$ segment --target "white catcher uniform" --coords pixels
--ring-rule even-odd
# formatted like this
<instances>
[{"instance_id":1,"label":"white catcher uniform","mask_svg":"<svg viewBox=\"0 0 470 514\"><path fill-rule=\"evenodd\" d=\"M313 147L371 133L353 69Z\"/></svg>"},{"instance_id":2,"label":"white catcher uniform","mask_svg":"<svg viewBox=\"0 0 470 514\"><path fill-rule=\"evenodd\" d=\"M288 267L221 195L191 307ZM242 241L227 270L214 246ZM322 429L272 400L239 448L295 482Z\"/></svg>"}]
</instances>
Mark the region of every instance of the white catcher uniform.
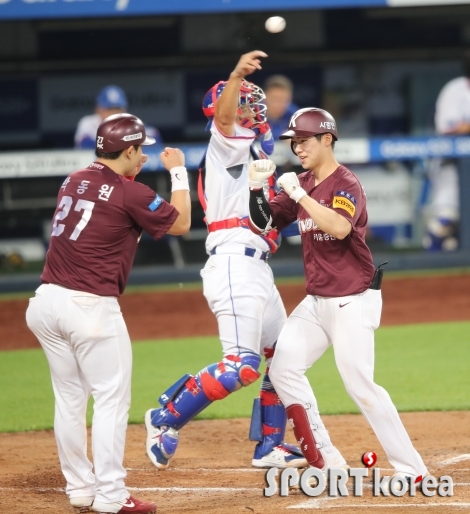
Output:
<instances>
[{"instance_id":1,"label":"white catcher uniform","mask_svg":"<svg viewBox=\"0 0 470 514\"><path fill-rule=\"evenodd\" d=\"M286 313L274 281L272 271L266 261L270 248L277 246L273 240L256 235L248 228L249 202L248 165L251 161L250 148L256 136L251 129L235 125L235 134L231 137L223 135L213 121L211 129L211 138L205 158L205 194L199 189L200 200L205 210L209 233L205 248L210 256L201 273L203 281L203 292L210 308L216 317L223 351L223 361L206 366L195 377L187 374L161 395L159 401L163 407L146 412L147 453L152 463L160 469L166 469L177 448L180 429L215 400L220 400L241 387L250 385L261 376L258 370L262 355L266 358L267 369L261 384L260 397L255 399L249 438L257 443L251 465L258 467L301 467L307 464L299 449L283 441L287 419L285 409L269 379L268 371L274 352L274 347L286 318Z\"/></svg>"},{"instance_id":2,"label":"white catcher uniform","mask_svg":"<svg viewBox=\"0 0 470 514\"><path fill-rule=\"evenodd\" d=\"M266 256L270 249L268 242L260 236L256 235L246 225L233 228L221 229L210 232L206 241L206 251L210 256L201 274L203 280L204 294L212 311L216 317L224 355L237 355L242 352L252 352L262 355L265 350L272 348L286 319L286 313L274 281L271 268L266 262ZM247 218L249 213L248 166L251 161L250 148L255 138L254 131L236 125L234 137L224 136L213 122L211 129L211 137L206 157L205 197L207 202L206 219L210 231L214 223L226 220Z\"/></svg>"}]
</instances>

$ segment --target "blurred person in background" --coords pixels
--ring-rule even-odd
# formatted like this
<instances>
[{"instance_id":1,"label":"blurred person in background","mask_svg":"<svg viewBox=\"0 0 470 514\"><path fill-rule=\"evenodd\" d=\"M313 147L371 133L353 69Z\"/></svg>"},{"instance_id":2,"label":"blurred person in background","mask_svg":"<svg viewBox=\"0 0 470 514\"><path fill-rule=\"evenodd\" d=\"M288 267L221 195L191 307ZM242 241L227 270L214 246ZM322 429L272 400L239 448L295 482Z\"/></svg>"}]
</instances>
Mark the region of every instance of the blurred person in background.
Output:
<instances>
[{"instance_id":1,"label":"blurred person in background","mask_svg":"<svg viewBox=\"0 0 470 514\"><path fill-rule=\"evenodd\" d=\"M432 251L450 251L458 249L459 190L458 163L456 159L437 158L431 160L428 174L431 185L431 198L430 207L431 213L427 223L426 232L423 242L425 248ZM470 60L466 60L465 65L465 75L451 80L441 90L436 101L435 126L438 135L470 135Z\"/></svg>"},{"instance_id":2,"label":"blurred person in background","mask_svg":"<svg viewBox=\"0 0 470 514\"><path fill-rule=\"evenodd\" d=\"M275 141L279 141L279 136L288 128L291 115L299 109L293 102L293 83L289 78L283 75L272 75L264 82L264 91L266 96L265 101L267 108L268 121Z\"/></svg>"},{"instance_id":3,"label":"blurred person in background","mask_svg":"<svg viewBox=\"0 0 470 514\"><path fill-rule=\"evenodd\" d=\"M79 120L74 138L76 149L94 149L95 147L97 129L103 120L111 115L123 113L127 112L128 102L126 94L123 89L115 85L108 85L101 90L96 98L95 107L95 113L83 117ZM157 144L162 144L162 139L160 133L155 127L145 125L147 135L155 139Z\"/></svg>"},{"instance_id":4,"label":"blurred person in background","mask_svg":"<svg viewBox=\"0 0 470 514\"><path fill-rule=\"evenodd\" d=\"M285 75L277 74L268 77L264 84L264 90L266 97L264 101L267 107L267 117L272 133L274 141L277 142L274 152L273 158L277 165L277 175L279 176L288 171L292 171L291 166L291 156L290 143L283 142L280 144L279 136L288 129L291 117L299 108L293 102L293 94L294 86L291 80ZM284 237L295 236L299 236L297 221L290 226L285 228L282 234Z\"/></svg>"}]
</instances>

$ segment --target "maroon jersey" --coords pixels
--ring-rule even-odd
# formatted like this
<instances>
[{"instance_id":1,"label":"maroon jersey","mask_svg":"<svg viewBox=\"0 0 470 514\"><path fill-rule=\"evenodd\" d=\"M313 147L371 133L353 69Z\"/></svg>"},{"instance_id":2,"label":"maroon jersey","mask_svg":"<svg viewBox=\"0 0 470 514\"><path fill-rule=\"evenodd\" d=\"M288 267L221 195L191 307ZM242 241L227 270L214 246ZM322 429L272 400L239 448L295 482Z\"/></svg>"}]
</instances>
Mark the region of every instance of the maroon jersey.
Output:
<instances>
[{"instance_id":1,"label":"maroon jersey","mask_svg":"<svg viewBox=\"0 0 470 514\"><path fill-rule=\"evenodd\" d=\"M68 176L59 190L57 207L54 216L49 249L47 253L45 266L41 278L41 282L61 285L71 289L93 293L102 296L119 296L124 291L143 228L155 239L162 237L173 224L178 216L178 211L148 187L140 183L128 180L117 174L103 164L96 162L86 168L75 172Z\"/></svg>"},{"instance_id":2,"label":"maroon jersey","mask_svg":"<svg viewBox=\"0 0 470 514\"><path fill-rule=\"evenodd\" d=\"M303 207L292 200L283 191L270 202L274 224L280 230L297 219L302 240L302 244L307 294L329 297L338 297L361 293L370 286L375 269L370 251L365 242L367 218L365 193L356 176L345 166L340 165L331 175L315 187L313 173L309 171L298 175L300 184L309 196L324 206L333 209L348 220L352 226L350 234L341 241L319 229Z\"/></svg>"}]
</instances>

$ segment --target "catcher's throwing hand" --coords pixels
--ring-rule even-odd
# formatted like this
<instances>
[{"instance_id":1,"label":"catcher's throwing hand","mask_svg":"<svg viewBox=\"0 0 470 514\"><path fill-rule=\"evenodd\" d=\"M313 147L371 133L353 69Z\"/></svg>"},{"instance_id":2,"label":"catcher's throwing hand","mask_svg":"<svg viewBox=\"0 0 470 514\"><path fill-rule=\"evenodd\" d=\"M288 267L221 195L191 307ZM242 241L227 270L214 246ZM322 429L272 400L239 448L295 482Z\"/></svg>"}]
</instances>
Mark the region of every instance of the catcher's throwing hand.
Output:
<instances>
[{"instance_id":1,"label":"catcher's throwing hand","mask_svg":"<svg viewBox=\"0 0 470 514\"><path fill-rule=\"evenodd\" d=\"M263 182L269 179L274 173L276 169L276 166L274 162L268 159L262 159L258 160L255 160L250 164L248 172L249 172L249 187L252 189L261 189L263 186Z\"/></svg>"},{"instance_id":2,"label":"catcher's throwing hand","mask_svg":"<svg viewBox=\"0 0 470 514\"><path fill-rule=\"evenodd\" d=\"M181 166L185 167L185 158L184 154L180 149L176 148L166 147L163 152L160 153L160 159L165 167L169 172L173 168Z\"/></svg>"},{"instance_id":3,"label":"catcher's throwing hand","mask_svg":"<svg viewBox=\"0 0 470 514\"><path fill-rule=\"evenodd\" d=\"M297 176L295 172L290 172L284 174L279 178L277 182L280 187L288 194L291 199L298 203L302 197L306 195L306 191L301 187Z\"/></svg>"},{"instance_id":4,"label":"catcher's throwing hand","mask_svg":"<svg viewBox=\"0 0 470 514\"><path fill-rule=\"evenodd\" d=\"M257 70L262 70L260 58L261 57L267 58L269 56L263 51L256 50L245 54L243 54L240 59L232 73L232 74L241 79L242 79L246 76L251 74Z\"/></svg>"}]
</instances>

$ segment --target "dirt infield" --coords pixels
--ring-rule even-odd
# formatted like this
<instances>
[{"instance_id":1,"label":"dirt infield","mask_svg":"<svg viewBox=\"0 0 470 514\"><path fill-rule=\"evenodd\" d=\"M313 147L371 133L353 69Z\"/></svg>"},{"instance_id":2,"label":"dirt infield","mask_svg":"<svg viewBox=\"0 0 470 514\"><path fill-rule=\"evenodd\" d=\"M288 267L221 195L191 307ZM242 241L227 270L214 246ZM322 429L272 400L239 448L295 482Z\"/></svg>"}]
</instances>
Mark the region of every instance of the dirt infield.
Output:
<instances>
[{"instance_id":1,"label":"dirt infield","mask_svg":"<svg viewBox=\"0 0 470 514\"><path fill-rule=\"evenodd\" d=\"M145 456L145 431L142 425L129 426L125 462L128 472L127 485L135 497L156 501L160 513L208 513L212 514L239 513L272 514L291 511L331 510L335 513L364 513L403 514L418 508L420 512L452 513L470 509L470 412L402 413L402 417L414 443L434 476L450 475L454 482L454 496L442 498L435 496L428 498L419 493L414 497L372 497L370 478L365 479L364 497L354 497L332 498L323 493L319 498L311 498L298 491L286 497L263 497L264 472L251 468L250 463L254 443L247 441L249 419L194 421L183 430L180 446L169 471L157 471ZM53 431L0 434L0 514L27 514L38 511L52 514L73 512L63 491L64 480L59 467ZM470 274L451 276L385 280L383 286L384 307L381 325L428 322L468 320L470 315ZM154 293L125 294L120 301L132 339L136 340L194 335L213 335L217 333L216 324L200 291L185 291ZM361 467L360 458L365 451L374 450L379 456L377 466L386 469L389 465L374 434L362 416L325 416L325 423L332 437L352 467ZM0 301L0 349L18 349L39 346L23 321L28 300ZM292 310L305 295L303 285L284 285L279 287L288 312ZM295 442L289 428L288 441ZM383 469L382 475L390 474L391 470Z\"/></svg>"},{"instance_id":2,"label":"dirt infield","mask_svg":"<svg viewBox=\"0 0 470 514\"><path fill-rule=\"evenodd\" d=\"M195 513L212 514L271 514L295 512L323 511L331 509L332 513L359 513L408 514L419 507L418 512L434 512L438 514L456 513L470 509L469 444L470 412L448 412L444 413L404 413L402 417L416 447L421 453L433 476L451 475L454 482L454 495L450 497L426 497L420 492L414 497L372 497L370 477L364 480L364 497L353 497L350 489L349 496L337 499L329 498L325 492L317 498L310 498L299 491L293 492L286 497L274 496L267 498L263 495L265 472L249 467L254 443L247 441L249 419L207 421L195 421L183 430L179 450L168 470L160 471L153 467L145 455L145 428L141 425L131 425L128 430L125 465L128 470L127 486L137 498L155 501L163 514ZM41 512L50 514L73 513L63 489L64 481L59 468L54 438L51 430L30 433L0 434L0 513L5 514L26 514ZM377 467L390 468L373 433L362 416L324 416L325 424L351 466L361 468L360 457L365 450L374 450L378 456ZM391 470L382 468L381 475L391 475ZM292 434L289 430L289 441L293 442ZM445 462L455 458L457 462Z\"/></svg>"}]
</instances>

